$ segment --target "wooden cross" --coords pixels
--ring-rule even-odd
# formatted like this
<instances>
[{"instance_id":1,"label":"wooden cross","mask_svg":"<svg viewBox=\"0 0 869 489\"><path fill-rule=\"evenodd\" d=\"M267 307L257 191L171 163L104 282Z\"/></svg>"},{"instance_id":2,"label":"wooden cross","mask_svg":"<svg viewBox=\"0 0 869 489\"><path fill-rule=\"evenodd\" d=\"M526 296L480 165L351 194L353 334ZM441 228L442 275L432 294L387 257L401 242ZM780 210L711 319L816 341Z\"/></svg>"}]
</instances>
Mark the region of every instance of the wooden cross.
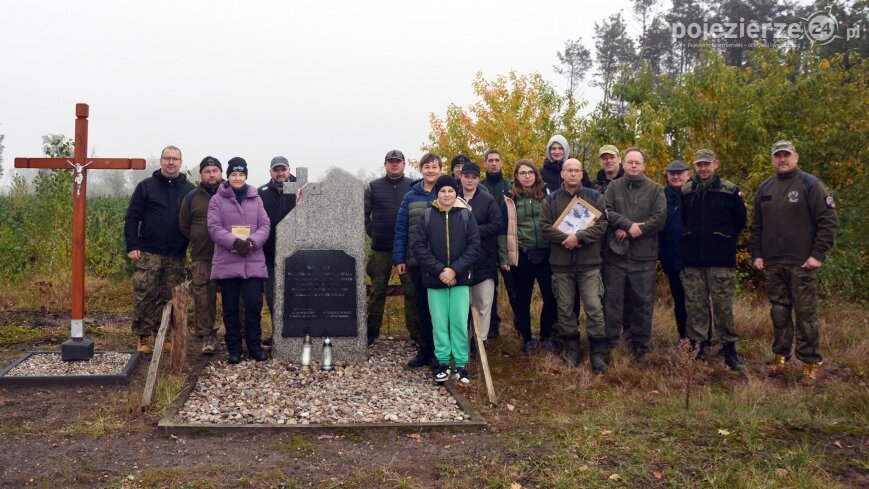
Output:
<instances>
[{"instance_id":1,"label":"wooden cross","mask_svg":"<svg viewBox=\"0 0 869 489\"><path fill-rule=\"evenodd\" d=\"M84 336L84 287L86 251L85 247L86 225L86 195L87 173L89 169L145 169L145 160L140 158L86 158L88 144L88 124L89 106L84 103L77 103L76 111L74 157L72 161L66 158L15 158L13 165L17 168L54 169L70 169L75 173L72 187L73 207L72 234L72 286L71 309L71 337L75 340L81 340Z\"/></svg>"}]
</instances>

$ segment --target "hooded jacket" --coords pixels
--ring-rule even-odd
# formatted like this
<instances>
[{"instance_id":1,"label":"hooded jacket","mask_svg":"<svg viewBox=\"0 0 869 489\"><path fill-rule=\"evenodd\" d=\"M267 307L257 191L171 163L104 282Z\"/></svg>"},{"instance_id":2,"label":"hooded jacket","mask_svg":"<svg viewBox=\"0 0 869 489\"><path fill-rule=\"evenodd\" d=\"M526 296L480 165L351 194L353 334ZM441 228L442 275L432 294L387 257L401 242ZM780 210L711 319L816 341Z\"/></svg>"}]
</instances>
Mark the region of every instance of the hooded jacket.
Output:
<instances>
[{"instance_id":1,"label":"hooded jacket","mask_svg":"<svg viewBox=\"0 0 869 489\"><path fill-rule=\"evenodd\" d=\"M208 215L208 231L215 244L211 275L212 280L235 278L268 278L263 244L268 240L270 229L270 221L255 187L246 185L246 195L240 204L237 200L235 193L227 182L223 182L209 204ZM249 239L253 245L251 253L245 258L232 249L237 238L231 232L232 226L250 226Z\"/></svg>"},{"instance_id":2,"label":"hooded jacket","mask_svg":"<svg viewBox=\"0 0 869 489\"><path fill-rule=\"evenodd\" d=\"M547 196L542 203L540 220L543 236L551 243L550 264L553 271L566 272L574 270L589 270L599 268L601 263L600 243L601 237L605 235L608 225L604 214L591 226L575 233L581 246L570 250L561 245L562 241L567 238L567 234L553 226L575 195L592 205L602 213L605 213L604 196L595 190L580 186L575 193L571 194L563 187L559 190Z\"/></svg>"},{"instance_id":3,"label":"hooded jacket","mask_svg":"<svg viewBox=\"0 0 869 489\"><path fill-rule=\"evenodd\" d=\"M472 215L477 224L481 243L480 248L481 252L474 265L472 285L475 285L485 280L498 278L498 237L501 233L501 218L500 205L496 203L495 198L486 191L482 186L478 186L473 198L465 201L470 205Z\"/></svg>"},{"instance_id":4,"label":"hooded jacket","mask_svg":"<svg viewBox=\"0 0 869 489\"><path fill-rule=\"evenodd\" d=\"M427 288L444 288L448 287L438 277L447 266L456 272L456 285L471 285L473 280L472 271L480 253L480 237L478 227L467 204L458 197L455 203L449 210L442 209L436 200L432 205L430 220L420 219L415 229L415 236L412 246L414 255L421 267L423 285Z\"/></svg>"},{"instance_id":5,"label":"hooded jacket","mask_svg":"<svg viewBox=\"0 0 869 489\"><path fill-rule=\"evenodd\" d=\"M182 173L174 179L167 179L158 168L149 178L139 183L132 194L125 218L124 232L127 252L134 250L168 256L184 256L189 242L180 229L178 220L182 200L187 194L195 189L194 185L187 181L186 175Z\"/></svg>"},{"instance_id":6,"label":"hooded jacket","mask_svg":"<svg viewBox=\"0 0 869 489\"><path fill-rule=\"evenodd\" d=\"M658 256L658 234L666 224L666 201L662 189L653 181L643 174L639 178L633 179L627 176L611 182L605 195L606 216L609 224L606 261L624 259L631 261L655 261ZM628 237L620 243L614 236L616 230L622 229L627 232L633 223L641 223L642 234L637 238Z\"/></svg>"},{"instance_id":7,"label":"hooded jacket","mask_svg":"<svg viewBox=\"0 0 869 489\"><path fill-rule=\"evenodd\" d=\"M296 194L285 194L283 191L284 183L271 180L268 184L259 187L258 192L264 208L271 222L271 227L268 239L263 246L263 250L268 260L273 263L274 262L276 241L276 229L281 220L295 207L296 201ZM288 182L295 182L297 178L293 175L289 175Z\"/></svg>"},{"instance_id":8,"label":"hooded jacket","mask_svg":"<svg viewBox=\"0 0 869 489\"><path fill-rule=\"evenodd\" d=\"M208 207L211 199L218 189L220 184L210 187L201 182L198 186L184 197L179 211L179 224L180 230L190 241L191 260L205 260L209 261L213 258L214 245L207 228L207 221Z\"/></svg>"},{"instance_id":9,"label":"hooded jacket","mask_svg":"<svg viewBox=\"0 0 869 489\"><path fill-rule=\"evenodd\" d=\"M416 226L422 217L425 211L437 197L433 191L426 192L423 187L424 181L421 179L414 183L410 190L405 194L396 217L392 250L393 256L393 264L397 265L403 263L410 267L418 266L411 247L411 243L415 232Z\"/></svg>"},{"instance_id":10,"label":"hooded jacket","mask_svg":"<svg viewBox=\"0 0 869 489\"><path fill-rule=\"evenodd\" d=\"M595 179L590 186L602 194L605 194L606 190L611 182L624 176L624 169L620 164L618 172L616 176L613 180L609 180L604 170L600 169L597 174Z\"/></svg>"},{"instance_id":11,"label":"hooded jacket","mask_svg":"<svg viewBox=\"0 0 869 489\"><path fill-rule=\"evenodd\" d=\"M546 158L540 171L546 187L550 194L561 188L562 179L561 178L561 173L563 162L570 158L570 147L566 139L560 135L553 135L550 139L546 147ZM550 151L552 145L557 142L561 144L564 149L564 155L562 159L558 161L551 160Z\"/></svg>"}]
</instances>

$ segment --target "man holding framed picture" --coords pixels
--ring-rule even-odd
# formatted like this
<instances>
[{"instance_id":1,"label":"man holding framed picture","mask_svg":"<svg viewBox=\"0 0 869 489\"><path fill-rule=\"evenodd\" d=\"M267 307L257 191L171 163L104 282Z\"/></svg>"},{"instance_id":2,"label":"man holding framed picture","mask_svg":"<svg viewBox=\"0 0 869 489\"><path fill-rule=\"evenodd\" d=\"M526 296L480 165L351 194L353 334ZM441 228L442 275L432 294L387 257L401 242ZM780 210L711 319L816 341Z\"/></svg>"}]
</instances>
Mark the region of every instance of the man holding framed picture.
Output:
<instances>
[{"instance_id":1,"label":"man holding framed picture","mask_svg":"<svg viewBox=\"0 0 869 489\"><path fill-rule=\"evenodd\" d=\"M550 264L553 274L553 290L556 297L558 312L557 328L566 345L566 364L571 367L581 364L583 359L575 305L577 290L586 314L586 325L593 371L603 373L606 369L604 356L607 350L602 300L603 292L600 271L601 260L600 249L600 240L607 230L607 220L601 217L605 208L603 195L593 189L582 187L581 182L583 173L581 161L569 158L562 166L561 175L563 182L562 187L546 197L542 204L540 219L543 237L551 242Z\"/></svg>"}]
</instances>

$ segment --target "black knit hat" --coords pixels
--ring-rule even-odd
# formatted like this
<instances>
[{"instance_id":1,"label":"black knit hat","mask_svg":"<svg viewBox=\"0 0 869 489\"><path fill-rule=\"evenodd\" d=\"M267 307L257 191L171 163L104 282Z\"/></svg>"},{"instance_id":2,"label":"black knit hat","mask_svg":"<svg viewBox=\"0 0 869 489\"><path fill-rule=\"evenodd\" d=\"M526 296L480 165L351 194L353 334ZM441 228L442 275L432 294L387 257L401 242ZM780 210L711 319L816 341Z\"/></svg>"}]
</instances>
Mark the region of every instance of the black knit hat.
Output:
<instances>
[{"instance_id":1,"label":"black knit hat","mask_svg":"<svg viewBox=\"0 0 869 489\"><path fill-rule=\"evenodd\" d=\"M240 157L234 157L228 161L227 171L227 177L229 177L231 173L236 172L243 172L248 177L248 166L246 160Z\"/></svg>"},{"instance_id":2,"label":"black knit hat","mask_svg":"<svg viewBox=\"0 0 869 489\"><path fill-rule=\"evenodd\" d=\"M437 195L442 187L450 187L454 188L458 193L459 189L459 185L456 179L449 175L444 175L439 177L434 186L433 189L434 194Z\"/></svg>"},{"instance_id":3,"label":"black knit hat","mask_svg":"<svg viewBox=\"0 0 869 489\"><path fill-rule=\"evenodd\" d=\"M459 154L454 157L451 161L450 166L451 171L454 169L457 164L461 164L463 165L471 162L471 160L466 156L462 154Z\"/></svg>"},{"instance_id":4,"label":"black knit hat","mask_svg":"<svg viewBox=\"0 0 869 489\"><path fill-rule=\"evenodd\" d=\"M211 156L207 156L200 162L200 174L207 166L216 166L222 173L222 166L219 160Z\"/></svg>"}]
</instances>

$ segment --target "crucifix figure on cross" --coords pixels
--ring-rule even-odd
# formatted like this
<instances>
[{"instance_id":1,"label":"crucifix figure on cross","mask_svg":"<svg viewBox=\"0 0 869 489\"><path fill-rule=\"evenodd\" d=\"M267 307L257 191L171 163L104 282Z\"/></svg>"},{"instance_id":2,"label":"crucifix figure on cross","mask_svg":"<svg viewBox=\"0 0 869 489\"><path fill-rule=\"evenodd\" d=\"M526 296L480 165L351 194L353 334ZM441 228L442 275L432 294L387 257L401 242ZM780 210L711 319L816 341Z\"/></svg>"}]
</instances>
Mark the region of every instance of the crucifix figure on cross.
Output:
<instances>
[{"instance_id":1,"label":"crucifix figure on cross","mask_svg":"<svg viewBox=\"0 0 869 489\"><path fill-rule=\"evenodd\" d=\"M121 170L145 168L145 160L140 158L87 158L88 126L89 105L82 103L77 103L76 110L74 157L72 161L66 158L15 158L14 163L15 168L50 169L66 169L71 167L74 172L72 193L73 201L72 240L71 323L71 338L63 343L61 352L62 360L89 360L93 354L93 341L84 337L84 313L85 303L84 286L86 250L85 246L86 228L86 187L88 170L99 169L114 169Z\"/></svg>"}]
</instances>

